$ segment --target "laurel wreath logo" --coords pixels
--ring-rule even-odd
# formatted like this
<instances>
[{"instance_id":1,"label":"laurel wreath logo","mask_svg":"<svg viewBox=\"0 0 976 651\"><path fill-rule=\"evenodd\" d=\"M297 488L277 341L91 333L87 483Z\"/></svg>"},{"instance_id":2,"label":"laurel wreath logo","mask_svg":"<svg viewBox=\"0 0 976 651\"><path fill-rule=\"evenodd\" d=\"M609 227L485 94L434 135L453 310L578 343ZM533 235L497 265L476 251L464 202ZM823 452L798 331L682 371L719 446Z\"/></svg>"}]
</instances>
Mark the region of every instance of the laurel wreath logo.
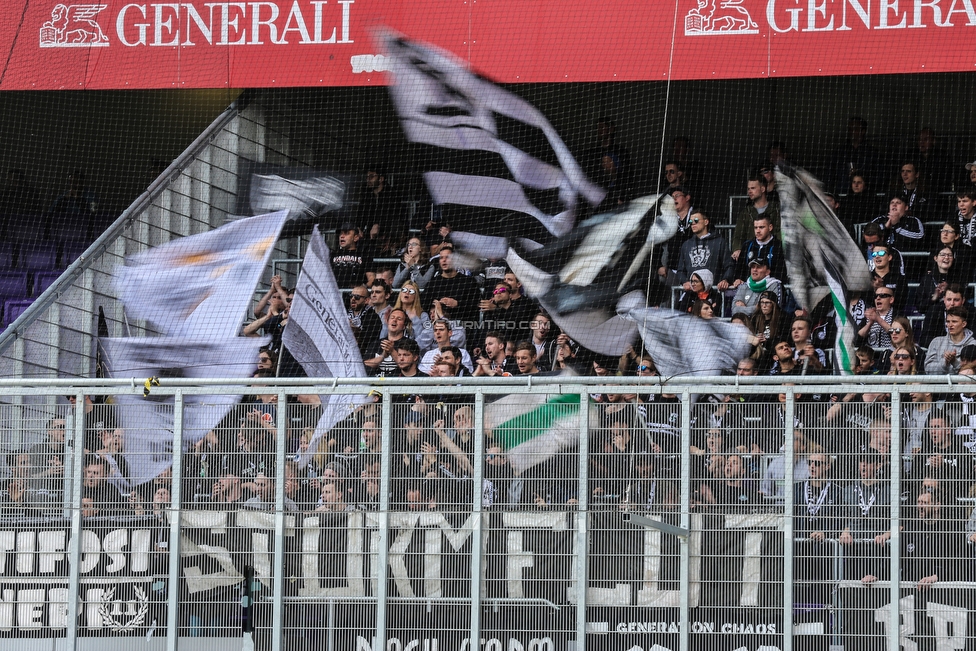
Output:
<instances>
[{"instance_id":1,"label":"laurel wreath logo","mask_svg":"<svg viewBox=\"0 0 976 651\"><path fill-rule=\"evenodd\" d=\"M116 620L113 616L111 610L111 605L114 601L116 586L103 593L98 611L105 626L116 632L125 632L133 630L139 627L145 622L149 608L149 601L147 593L140 587L136 585L134 592L138 605L138 610L135 616L127 622L123 623Z\"/></svg>"}]
</instances>

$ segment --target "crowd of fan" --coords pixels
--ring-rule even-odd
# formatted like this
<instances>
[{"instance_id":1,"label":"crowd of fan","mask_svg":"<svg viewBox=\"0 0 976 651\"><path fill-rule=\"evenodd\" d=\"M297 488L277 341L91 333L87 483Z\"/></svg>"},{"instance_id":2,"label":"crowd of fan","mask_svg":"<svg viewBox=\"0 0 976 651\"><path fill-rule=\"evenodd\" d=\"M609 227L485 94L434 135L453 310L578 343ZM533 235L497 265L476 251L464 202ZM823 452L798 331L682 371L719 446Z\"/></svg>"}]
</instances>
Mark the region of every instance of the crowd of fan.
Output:
<instances>
[{"instance_id":1,"label":"crowd of fan","mask_svg":"<svg viewBox=\"0 0 976 651\"><path fill-rule=\"evenodd\" d=\"M976 393L945 396L916 392L905 397L901 418L902 449L892 450L890 396L865 393L837 396L799 395L794 412L793 512L795 537L815 543L833 539L851 551L853 577L869 582L885 576L885 546L891 535L891 500L900 503L904 540L914 541L902 551L917 579L954 577L952 559L968 556L965 545L976 541L976 458L969 449L976 440ZM295 395L283 411L274 393L246 399L199 443L183 451L181 508L275 510L276 445L277 419L286 417L288 454L284 467L284 510L297 514L379 509L383 447L381 405L370 401L311 446L322 408L316 396ZM474 407L466 397L395 395L391 417L390 504L396 510L468 511L476 498L489 510L573 509L578 503L579 450L565 451L517 475L503 449L486 435L482 487L474 487ZM785 396L740 395L704 397L692 410L691 471L692 507L703 513L782 512L786 473L784 448ZM676 395L600 394L590 396L598 425L590 431L587 460L589 508L673 512L678 510L681 469L680 404ZM156 477L138 477L139 459L125 453L127 433L118 424L118 405L96 404L87 398L83 407L84 441L82 515L93 522L131 516L156 517L162 523L171 504L172 475L169 469ZM45 441L9 455L0 508L7 523L63 514L65 416L50 419ZM638 354L634 361L637 378L652 378L656 372L649 357ZM900 464L902 494L891 494L891 463ZM744 358L736 371L742 376L756 372L754 360Z\"/></svg>"},{"instance_id":2,"label":"crowd of fan","mask_svg":"<svg viewBox=\"0 0 976 651\"><path fill-rule=\"evenodd\" d=\"M562 334L502 260L481 260L473 270L454 253L451 225L436 213L422 228L411 231L402 199L387 181L388 174L378 166L369 172L356 216L337 227L331 267L348 301L348 315L368 372L376 376L477 375L552 373L570 366L590 372L596 357ZM967 326L972 320L969 286L974 280L972 245L976 207L976 162L964 165L968 180L957 179L947 159L936 146L934 131L925 128L896 161L883 159L867 138L867 122L854 116L849 122L847 144L834 154L827 176L828 200L862 250L872 277L873 292L851 295L849 307L857 329L858 373L941 374L963 371L962 349L976 342ZM689 159L687 139L677 138L671 159L664 166L663 188L673 197L680 222L676 234L655 252L640 275L651 276L649 302L701 317L733 319L751 330L759 374L830 373L836 328L833 305L827 300L810 312L800 309L792 294L781 240L779 198L775 185L775 166L792 163L782 142L770 145L768 159L746 176L747 203L723 231L719 219L702 209L698 196L707 180L706 171ZM612 209L638 193L629 152L617 143L613 122L600 122L596 146L580 159L589 176L611 191L601 209ZM281 331L287 322L290 293L276 276L244 334L263 332L274 337L270 351L282 356L282 374L290 375L296 366L280 345ZM600 360L606 366L617 367L613 360Z\"/></svg>"},{"instance_id":3,"label":"crowd of fan","mask_svg":"<svg viewBox=\"0 0 976 651\"><path fill-rule=\"evenodd\" d=\"M386 191L384 172L373 171L357 219L339 226L331 266L348 302L348 317L368 373L380 377L439 377L556 374L569 367L587 376L631 375L637 383L657 376L654 360L638 347L615 359L591 353L559 330L502 260L485 260L480 270L468 271L455 255L450 224L431 221L418 233L405 231L400 201ZM890 536L890 500L902 503L909 561L936 545L945 560L962 554L965 541L976 542L976 517L967 511L976 493L970 395L937 396L914 392L900 415L891 413L889 396L855 392L847 395L803 394L795 410L794 518L796 536L814 541L836 540L846 547L863 540L882 548ZM976 348L965 287L974 279L971 253L976 186L956 191L957 213L938 215L925 195L925 182L935 183L931 164L916 158L901 165L899 185L877 212L864 186L865 172L850 163L848 196L831 195L836 211L861 244L873 279L874 293L850 298L858 333L857 374L976 374ZM646 272L657 279L661 306L670 306L671 287L676 287L675 308L703 319L729 318L751 329L753 351L738 363L737 375L801 375L831 372L835 317L828 301L807 314L792 299L779 232L779 210L772 165L759 167L747 180L749 205L739 213L730 241L695 204L694 177L678 159L665 166L667 185L679 215L679 232L656 253ZM479 495L486 509L568 509L578 502L578 452L563 453L516 476L500 446L485 439L484 486L474 487L474 408L464 396L394 395L390 504L409 510L462 509ZM702 512L783 507L785 398L735 395L702 398L692 413L693 503ZM587 499L592 505L652 510L677 508L680 471L680 405L676 396L649 394L591 395L600 423L590 434ZM374 401L357 410L309 449L321 407L316 396L297 396L287 406L289 459L284 466L286 511L315 513L377 508L380 501L381 409ZM274 509L276 465L274 440L281 406L273 393L246 400L183 457L183 507ZM113 405L86 404L83 516L161 515L170 503L170 475L140 479L128 473L124 431L117 426ZM2 505L5 513L21 516L60 510L65 418L49 421L46 442L10 455ZM273 340L260 354L256 377L290 376L297 366L280 342L293 294L276 275L242 334L267 333ZM884 575L880 554L865 554L859 578L869 582ZM890 463L901 463L903 495L890 495ZM890 450L892 418L901 418L903 450ZM603 156L614 167L627 161L611 140ZM929 574L917 563L917 580L952 576L948 565ZM375 262L395 254L397 263ZM967 165L976 184L976 163Z\"/></svg>"}]
</instances>

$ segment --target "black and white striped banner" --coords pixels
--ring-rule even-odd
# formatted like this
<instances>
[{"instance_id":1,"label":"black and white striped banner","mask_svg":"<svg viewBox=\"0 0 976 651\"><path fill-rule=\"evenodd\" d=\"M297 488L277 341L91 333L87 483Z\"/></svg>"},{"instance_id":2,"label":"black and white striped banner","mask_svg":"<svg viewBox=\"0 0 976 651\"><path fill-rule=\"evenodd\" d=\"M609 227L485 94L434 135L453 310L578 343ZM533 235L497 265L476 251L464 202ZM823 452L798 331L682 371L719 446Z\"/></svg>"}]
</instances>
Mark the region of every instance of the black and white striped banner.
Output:
<instances>
[{"instance_id":1,"label":"black and white striped banner","mask_svg":"<svg viewBox=\"0 0 976 651\"><path fill-rule=\"evenodd\" d=\"M427 185L435 204L440 206L455 230L504 237L522 237L535 240L564 235L574 227L580 197L597 206L606 192L587 180L579 165L547 119L533 105L471 72L464 63L443 50L409 40L397 34L385 33L381 37L393 79L391 93L408 141L416 144Z\"/></svg>"}]
</instances>

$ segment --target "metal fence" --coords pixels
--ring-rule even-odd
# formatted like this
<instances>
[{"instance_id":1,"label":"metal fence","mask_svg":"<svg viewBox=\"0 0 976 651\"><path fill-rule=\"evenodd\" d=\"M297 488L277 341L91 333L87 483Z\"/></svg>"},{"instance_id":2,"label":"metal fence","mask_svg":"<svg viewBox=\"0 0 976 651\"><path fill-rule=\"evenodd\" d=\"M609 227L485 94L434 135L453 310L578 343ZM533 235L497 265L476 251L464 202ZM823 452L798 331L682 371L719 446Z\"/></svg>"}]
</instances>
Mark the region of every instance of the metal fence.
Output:
<instances>
[{"instance_id":1,"label":"metal fence","mask_svg":"<svg viewBox=\"0 0 976 651\"><path fill-rule=\"evenodd\" d=\"M160 387L117 381L0 381L0 426L5 454L0 509L0 649L229 649L389 651L498 651L736 649L973 649L976 617L974 482L974 418L967 377L872 377L840 378L689 378L649 384L630 378L452 379L450 383L279 380L272 386L163 380ZM366 403L320 438L314 435L322 410L317 395L365 396ZM18 399L26 394L48 398L43 405Z\"/></svg>"}]
</instances>

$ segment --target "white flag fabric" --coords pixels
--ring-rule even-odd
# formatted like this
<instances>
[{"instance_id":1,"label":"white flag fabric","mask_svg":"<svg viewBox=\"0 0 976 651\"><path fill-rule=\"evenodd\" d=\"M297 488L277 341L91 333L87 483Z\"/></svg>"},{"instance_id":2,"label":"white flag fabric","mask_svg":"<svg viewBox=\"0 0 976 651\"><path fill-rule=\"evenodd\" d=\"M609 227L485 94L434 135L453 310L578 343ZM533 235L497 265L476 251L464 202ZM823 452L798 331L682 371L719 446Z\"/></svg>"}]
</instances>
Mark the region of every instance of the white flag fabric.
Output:
<instances>
[{"instance_id":1,"label":"white flag fabric","mask_svg":"<svg viewBox=\"0 0 976 651\"><path fill-rule=\"evenodd\" d=\"M638 330L636 324L625 315L630 308L642 308L647 304L643 292L636 291L619 298L618 306L619 313L611 314L601 309L584 309L566 314L561 314L544 300L540 300L540 304L549 314L561 331L569 335L573 341L587 349L599 354L618 357L636 342Z\"/></svg>"},{"instance_id":2,"label":"white flag fabric","mask_svg":"<svg viewBox=\"0 0 976 651\"><path fill-rule=\"evenodd\" d=\"M256 174L251 177L250 196L251 211L258 215L284 210L288 211L291 220L301 217L316 217L327 211L340 209L343 205L345 185L337 179L330 177L316 177L305 179L290 179L275 175L260 175Z\"/></svg>"},{"instance_id":3,"label":"white flag fabric","mask_svg":"<svg viewBox=\"0 0 976 651\"><path fill-rule=\"evenodd\" d=\"M393 81L390 91L407 139L420 147L426 183L435 204L440 205L455 230L538 240L547 233L557 237L569 233L575 224L577 207L582 198L597 206L604 198L605 191L587 180L576 160L543 114L526 101L470 71L464 62L444 50L408 39L388 31L380 37Z\"/></svg>"},{"instance_id":4,"label":"white flag fabric","mask_svg":"<svg viewBox=\"0 0 976 651\"><path fill-rule=\"evenodd\" d=\"M750 333L744 326L715 319L707 320L674 310L658 308L641 308L628 311L628 317L635 322L643 340L645 348L652 358L661 377L668 378L679 376L716 376L727 370L734 369L740 359L748 355L750 350Z\"/></svg>"},{"instance_id":5,"label":"white flag fabric","mask_svg":"<svg viewBox=\"0 0 976 651\"><path fill-rule=\"evenodd\" d=\"M117 378L138 378L159 377L163 384L167 378L242 378L250 376L254 371L259 349L268 343L268 338L232 338L219 342L168 337L149 338L107 338L102 340L109 376ZM150 390L149 396L123 395L116 396L119 421L125 432L125 457L132 485L138 485L151 480L171 466L174 425L174 397L154 396ZM232 407L240 402L242 395L185 395L182 440L185 446L195 444L220 422Z\"/></svg>"},{"instance_id":6,"label":"white flag fabric","mask_svg":"<svg viewBox=\"0 0 976 651\"><path fill-rule=\"evenodd\" d=\"M239 220L209 232L181 238L127 258L126 264L117 270L115 284L118 295L123 302L130 317L148 320L165 335L177 334L191 338L236 337L258 281L265 269L279 234L288 217L286 209L274 213Z\"/></svg>"},{"instance_id":7,"label":"white flag fabric","mask_svg":"<svg viewBox=\"0 0 976 651\"><path fill-rule=\"evenodd\" d=\"M283 333L282 342L310 378L350 378L367 376L360 352L351 328L343 301L331 268L329 250L316 225L311 237L290 310L289 321ZM323 410L307 450L297 460L303 468L316 451L320 438L367 399L361 395L326 394L320 396Z\"/></svg>"}]
</instances>

